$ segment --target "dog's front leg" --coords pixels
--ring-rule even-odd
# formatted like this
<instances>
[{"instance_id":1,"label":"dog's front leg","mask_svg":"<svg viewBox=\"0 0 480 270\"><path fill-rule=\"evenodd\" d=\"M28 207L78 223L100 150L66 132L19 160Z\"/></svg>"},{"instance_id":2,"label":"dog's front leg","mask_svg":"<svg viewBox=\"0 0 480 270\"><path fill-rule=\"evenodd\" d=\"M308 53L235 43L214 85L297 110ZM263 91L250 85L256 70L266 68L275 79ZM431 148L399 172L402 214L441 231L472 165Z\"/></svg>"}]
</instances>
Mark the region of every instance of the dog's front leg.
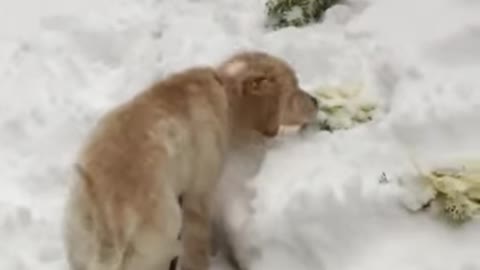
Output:
<instances>
[{"instance_id":1,"label":"dog's front leg","mask_svg":"<svg viewBox=\"0 0 480 270\"><path fill-rule=\"evenodd\" d=\"M182 258L180 260L181 270L208 270L209 265L210 245L210 207L209 196L193 196L185 195L183 202L183 222L182 239L184 250Z\"/></svg>"}]
</instances>

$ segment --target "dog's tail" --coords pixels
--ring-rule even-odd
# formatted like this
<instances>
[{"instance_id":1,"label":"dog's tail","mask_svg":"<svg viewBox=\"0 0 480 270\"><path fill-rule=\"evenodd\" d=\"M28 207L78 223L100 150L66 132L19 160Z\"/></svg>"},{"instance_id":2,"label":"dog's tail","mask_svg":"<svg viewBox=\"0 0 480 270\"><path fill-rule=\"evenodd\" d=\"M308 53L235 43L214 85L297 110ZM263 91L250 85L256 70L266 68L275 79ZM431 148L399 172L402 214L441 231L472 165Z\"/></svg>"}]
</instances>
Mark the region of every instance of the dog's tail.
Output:
<instances>
[{"instance_id":1,"label":"dog's tail","mask_svg":"<svg viewBox=\"0 0 480 270\"><path fill-rule=\"evenodd\" d=\"M88 264L87 270L119 270L124 268L125 261L132 248L132 241L139 225L139 221L136 215L129 215L128 218L121 218L121 220L114 216L112 207L108 207L109 203L102 203L99 192L95 187L95 183L90 175L80 164L76 164L75 168L81 179L91 202L90 212L92 216L92 228L95 241L92 253L93 255Z\"/></svg>"}]
</instances>

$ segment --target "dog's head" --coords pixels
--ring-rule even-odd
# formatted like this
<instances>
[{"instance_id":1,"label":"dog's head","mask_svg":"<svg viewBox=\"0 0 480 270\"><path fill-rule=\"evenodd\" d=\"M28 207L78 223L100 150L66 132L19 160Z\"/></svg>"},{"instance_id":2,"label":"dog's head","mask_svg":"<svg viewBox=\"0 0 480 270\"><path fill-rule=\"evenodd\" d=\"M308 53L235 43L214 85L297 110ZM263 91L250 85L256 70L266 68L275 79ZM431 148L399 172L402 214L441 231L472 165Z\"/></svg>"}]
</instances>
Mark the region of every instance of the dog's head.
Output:
<instances>
[{"instance_id":1,"label":"dog's head","mask_svg":"<svg viewBox=\"0 0 480 270\"><path fill-rule=\"evenodd\" d=\"M237 93L241 97L238 106L243 122L255 130L268 137L272 137L278 134L281 125L301 125L309 122L313 120L317 112L318 106L317 100L304 91L299 87L297 78L292 68L284 61L274 56L261 52L244 52L236 55L224 63L220 68L220 72L226 76L234 79L237 83Z\"/></svg>"}]
</instances>

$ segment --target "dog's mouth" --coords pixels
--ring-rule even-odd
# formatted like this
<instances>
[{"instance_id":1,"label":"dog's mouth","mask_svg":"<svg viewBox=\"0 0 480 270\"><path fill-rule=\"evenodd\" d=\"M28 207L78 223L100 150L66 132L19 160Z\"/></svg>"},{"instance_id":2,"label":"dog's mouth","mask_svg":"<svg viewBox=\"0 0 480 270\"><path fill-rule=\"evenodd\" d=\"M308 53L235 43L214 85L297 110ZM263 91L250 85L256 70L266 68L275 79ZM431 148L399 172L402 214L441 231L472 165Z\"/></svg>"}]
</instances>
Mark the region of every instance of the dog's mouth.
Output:
<instances>
[{"instance_id":1,"label":"dog's mouth","mask_svg":"<svg viewBox=\"0 0 480 270\"><path fill-rule=\"evenodd\" d=\"M275 128L266 129L261 132L265 137L272 138L278 135L279 131L279 127L275 127Z\"/></svg>"}]
</instances>

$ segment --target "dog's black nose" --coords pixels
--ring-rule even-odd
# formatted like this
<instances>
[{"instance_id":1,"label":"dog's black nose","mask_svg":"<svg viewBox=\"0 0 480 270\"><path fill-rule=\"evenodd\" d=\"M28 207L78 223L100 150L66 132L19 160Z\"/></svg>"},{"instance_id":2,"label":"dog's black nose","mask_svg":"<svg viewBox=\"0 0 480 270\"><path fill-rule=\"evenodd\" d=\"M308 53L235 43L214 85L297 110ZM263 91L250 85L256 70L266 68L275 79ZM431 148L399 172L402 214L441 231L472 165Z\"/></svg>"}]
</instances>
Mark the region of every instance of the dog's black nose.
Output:
<instances>
[{"instance_id":1,"label":"dog's black nose","mask_svg":"<svg viewBox=\"0 0 480 270\"><path fill-rule=\"evenodd\" d=\"M319 103L317 99L314 97L310 95L310 98L313 103L315 106L316 107L318 108L319 107Z\"/></svg>"}]
</instances>

